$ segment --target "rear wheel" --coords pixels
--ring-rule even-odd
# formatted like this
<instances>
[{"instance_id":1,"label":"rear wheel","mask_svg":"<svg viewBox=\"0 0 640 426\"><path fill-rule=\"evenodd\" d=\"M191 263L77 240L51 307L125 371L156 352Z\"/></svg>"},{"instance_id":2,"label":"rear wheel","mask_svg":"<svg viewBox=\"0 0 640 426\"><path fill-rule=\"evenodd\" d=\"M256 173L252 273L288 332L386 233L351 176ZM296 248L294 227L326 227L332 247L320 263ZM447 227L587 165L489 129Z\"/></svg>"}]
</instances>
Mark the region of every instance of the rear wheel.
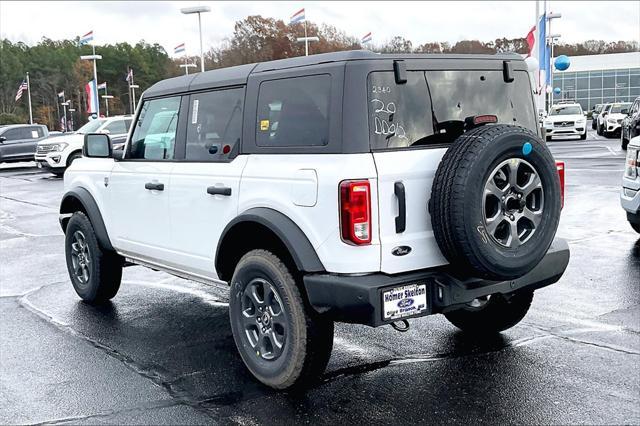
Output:
<instances>
[{"instance_id":1,"label":"rear wheel","mask_svg":"<svg viewBox=\"0 0 640 426\"><path fill-rule=\"evenodd\" d=\"M445 313L445 317L454 325L465 332L480 333L484 334L497 333L513 327L523 319L527 313L533 300L533 291L525 291L507 295L497 294L476 299L460 309Z\"/></svg>"},{"instance_id":2,"label":"rear wheel","mask_svg":"<svg viewBox=\"0 0 640 426\"><path fill-rule=\"evenodd\" d=\"M285 389L304 384L315 379L324 372L331 354L333 339L333 322L320 316L304 301L299 285L285 264L271 252L264 250L253 250L243 256L236 267L231 283L229 312L232 331L237 348L247 368L260 382L277 389Z\"/></svg>"},{"instance_id":3,"label":"rear wheel","mask_svg":"<svg viewBox=\"0 0 640 426\"><path fill-rule=\"evenodd\" d=\"M65 232L65 249L67 269L75 291L83 300L93 303L99 303L109 300L115 296L119 289L122 275L123 259L115 253L103 249L99 244L91 223L85 214L81 212L75 212L69 220Z\"/></svg>"}]
</instances>

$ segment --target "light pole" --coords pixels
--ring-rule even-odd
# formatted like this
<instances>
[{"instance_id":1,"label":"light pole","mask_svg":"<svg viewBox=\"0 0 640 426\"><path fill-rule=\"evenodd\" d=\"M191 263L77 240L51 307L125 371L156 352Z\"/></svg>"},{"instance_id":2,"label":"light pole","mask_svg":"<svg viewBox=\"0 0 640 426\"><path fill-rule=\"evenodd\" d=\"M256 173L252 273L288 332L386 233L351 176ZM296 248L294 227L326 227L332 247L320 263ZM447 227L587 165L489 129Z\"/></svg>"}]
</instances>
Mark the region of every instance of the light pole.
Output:
<instances>
[{"instance_id":1,"label":"light pole","mask_svg":"<svg viewBox=\"0 0 640 426\"><path fill-rule=\"evenodd\" d=\"M96 113L98 118L100 116L99 109L100 109L99 104L97 90L97 86L98 82L97 77L97 70L96 61L102 59L102 55L95 55L95 45L92 45L93 51L93 55L83 55L79 58L82 60L93 60L93 71L96 90L95 98L96 108Z\"/></svg>"},{"instance_id":2,"label":"light pole","mask_svg":"<svg viewBox=\"0 0 640 426\"><path fill-rule=\"evenodd\" d=\"M109 117L109 112L108 101L109 99L113 99L113 97L114 96L105 94L105 95L100 96L105 100L106 114L106 116Z\"/></svg>"},{"instance_id":3,"label":"light pole","mask_svg":"<svg viewBox=\"0 0 640 426\"><path fill-rule=\"evenodd\" d=\"M65 132L66 133L68 129L67 122L67 106L70 104L68 103L70 102L66 101L59 104L62 106L63 106L63 110L64 124L63 132Z\"/></svg>"},{"instance_id":4,"label":"light pole","mask_svg":"<svg viewBox=\"0 0 640 426\"><path fill-rule=\"evenodd\" d=\"M185 75L189 75L188 68L193 68L197 67L197 65L192 63L187 63L179 65L180 67L185 69Z\"/></svg>"},{"instance_id":5,"label":"light pole","mask_svg":"<svg viewBox=\"0 0 640 426\"><path fill-rule=\"evenodd\" d=\"M197 6L195 7L181 8L181 13L186 14L192 14L197 13L198 17L199 34L200 46L200 58L201 72L205 72L204 65L203 47L202 34L201 17L201 13L210 12L210 7L206 6Z\"/></svg>"},{"instance_id":6,"label":"light pole","mask_svg":"<svg viewBox=\"0 0 640 426\"><path fill-rule=\"evenodd\" d=\"M547 31L549 35L545 41L549 44L551 53L549 61L549 66L550 80L552 88L551 93L549 98L550 99L548 112L553 105L553 52L554 38L556 39L561 36L558 34L551 34L551 21L554 19L558 19L562 17L562 13L556 13L550 12L546 15L547 23Z\"/></svg>"}]
</instances>

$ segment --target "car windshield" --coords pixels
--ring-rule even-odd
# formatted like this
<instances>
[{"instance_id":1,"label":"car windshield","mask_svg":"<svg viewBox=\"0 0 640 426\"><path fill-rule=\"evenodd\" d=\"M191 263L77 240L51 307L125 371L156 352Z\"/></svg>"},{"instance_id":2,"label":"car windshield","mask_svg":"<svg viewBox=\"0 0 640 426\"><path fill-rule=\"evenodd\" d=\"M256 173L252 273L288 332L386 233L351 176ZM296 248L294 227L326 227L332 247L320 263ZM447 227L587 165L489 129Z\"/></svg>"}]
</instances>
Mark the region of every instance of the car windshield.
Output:
<instances>
[{"instance_id":1,"label":"car windshield","mask_svg":"<svg viewBox=\"0 0 640 426\"><path fill-rule=\"evenodd\" d=\"M582 111L580 107L578 106L559 106L552 108L552 109L550 113L551 116L563 115L581 115Z\"/></svg>"},{"instance_id":2,"label":"car windshield","mask_svg":"<svg viewBox=\"0 0 640 426\"><path fill-rule=\"evenodd\" d=\"M621 104L613 104L611 108L610 113L624 113L624 110L628 110L631 104L629 103L623 103Z\"/></svg>"},{"instance_id":3,"label":"car windshield","mask_svg":"<svg viewBox=\"0 0 640 426\"><path fill-rule=\"evenodd\" d=\"M78 129L76 133L83 134L95 132L104 124L106 120L98 119L100 120L94 120L90 121L83 126Z\"/></svg>"}]
</instances>

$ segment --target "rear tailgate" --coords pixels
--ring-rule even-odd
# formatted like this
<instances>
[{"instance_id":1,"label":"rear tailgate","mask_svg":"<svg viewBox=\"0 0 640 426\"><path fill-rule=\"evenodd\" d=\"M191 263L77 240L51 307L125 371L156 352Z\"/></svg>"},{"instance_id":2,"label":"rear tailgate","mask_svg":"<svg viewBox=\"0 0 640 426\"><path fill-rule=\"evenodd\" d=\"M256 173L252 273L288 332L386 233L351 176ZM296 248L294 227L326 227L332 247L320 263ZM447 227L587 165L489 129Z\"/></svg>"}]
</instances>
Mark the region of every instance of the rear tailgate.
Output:
<instances>
[{"instance_id":1,"label":"rear tailgate","mask_svg":"<svg viewBox=\"0 0 640 426\"><path fill-rule=\"evenodd\" d=\"M431 186L439 163L446 150L447 149L428 149L374 153L374 159L378 173L379 224L381 245L381 271L389 274L442 265L448 263L440 251L434 237L428 207ZM395 194L396 182L404 186L406 210L406 223L404 232L397 232L396 219L400 212L400 198Z\"/></svg>"},{"instance_id":2,"label":"rear tailgate","mask_svg":"<svg viewBox=\"0 0 640 426\"><path fill-rule=\"evenodd\" d=\"M445 70L412 70L409 66L403 83L397 83L394 71L373 71L368 75L369 135L378 177L378 190L379 228L381 248L381 271L390 274L444 265L447 261L440 251L434 236L428 206L433 180L439 164L447 148L463 131L465 118L477 115L495 115L499 123L518 124L537 132L537 126L529 77L525 71L516 71L514 81L505 82L501 61L483 61L482 65L487 69Z\"/></svg>"}]
</instances>

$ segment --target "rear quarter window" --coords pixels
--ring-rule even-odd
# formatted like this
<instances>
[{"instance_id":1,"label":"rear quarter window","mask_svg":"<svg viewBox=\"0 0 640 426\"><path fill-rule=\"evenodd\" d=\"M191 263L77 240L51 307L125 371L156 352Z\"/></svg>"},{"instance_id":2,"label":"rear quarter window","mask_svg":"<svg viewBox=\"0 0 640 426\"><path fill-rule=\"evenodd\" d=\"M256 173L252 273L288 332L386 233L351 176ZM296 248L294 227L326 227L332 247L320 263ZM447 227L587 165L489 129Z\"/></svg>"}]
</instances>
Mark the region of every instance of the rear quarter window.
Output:
<instances>
[{"instance_id":1,"label":"rear quarter window","mask_svg":"<svg viewBox=\"0 0 640 426\"><path fill-rule=\"evenodd\" d=\"M266 81L260 84L258 99L258 107L256 129L256 142L258 146L273 147L325 146L329 141L329 118L331 83L331 76L327 74L308 76Z\"/></svg>"}]
</instances>

